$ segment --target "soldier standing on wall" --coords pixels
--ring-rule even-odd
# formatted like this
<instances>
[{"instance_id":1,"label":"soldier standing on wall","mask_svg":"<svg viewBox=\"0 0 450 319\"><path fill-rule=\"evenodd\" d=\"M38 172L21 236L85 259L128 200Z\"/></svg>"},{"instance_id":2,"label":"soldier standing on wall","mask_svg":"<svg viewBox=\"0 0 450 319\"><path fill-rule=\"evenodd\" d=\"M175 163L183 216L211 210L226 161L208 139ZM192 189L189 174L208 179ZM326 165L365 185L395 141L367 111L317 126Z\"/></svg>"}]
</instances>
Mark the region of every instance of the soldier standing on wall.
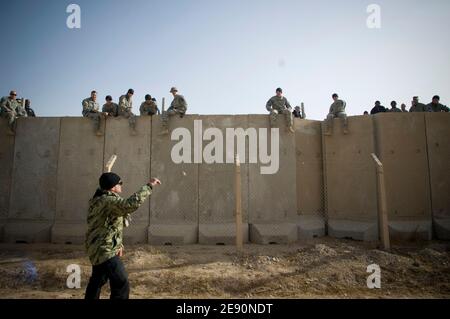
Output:
<instances>
[{"instance_id":1,"label":"soldier standing on wall","mask_svg":"<svg viewBox=\"0 0 450 319\"><path fill-rule=\"evenodd\" d=\"M105 114L99 111L99 105L97 101L96 102L97 97L97 93L94 89L91 93L91 97L87 98L82 101L83 110L82 111L82 115L85 117L91 118L94 122L96 133L99 136L104 135L102 134L101 129L103 122L105 118Z\"/></svg>"},{"instance_id":2,"label":"soldier standing on wall","mask_svg":"<svg viewBox=\"0 0 450 319\"><path fill-rule=\"evenodd\" d=\"M431 111L426 105L419 102L419 98L418 96L414 96L412 101L411 103L412 105L409 111L410 112L429 112Z\"/></svg>"},{"instance_id":3,"label":"soldier standing on wall","mask_svg":"<svg viewBox=\"0 0 450 319\"><path fill-rule=\"evenodd\" d=\"M325 121L325 130L324 135L331 135L333 128L333 119L337 117L341 118L341 119L343 126L343 130L344 134L348 134L348 123L347 116L345 112L346 105L346 101L340 100L338 94L334 93L332 97L334 101L330 107L329 113Z\"/></svg>"},{"instance_id":4,"label":"soldier standing on wall","mask_svg":"<svg viewBox=\"0 0 450 319\"><path fill-rule=\"evenodd\" d=\"M430 111L435 112L449 112L450 110L447 106L440 104L440 97L437 95L436 95L432 98L432 102L426 106L428 107Z\"/></svg>"},{"instance_id":5,"label":"soldier standing on wall","mask_svg":"<svg viewBox=\"0 0 450 319\"><path fill-rule=\"evenodd\" d=\"M292 111L291 113L292 108L288 100L283 95L282 88L276 88L276 95L270 98L266 104L266 108L270 113L270 122L271 126L275 126L277 120L278 114L283 114L285 118L287 127L290 132L293 133L295 132L293 126L293 116Z\"/></svg>"},{"instance_id":6,"label":"soldier standing on wall","mask_svg":"<svg viewBox=\"0 0 450 319\"><path fill-rule=\"evenodd\" d=\"M136 211L145 200L152 192L154 186L162 184L157 178L151 178L150 181L127 199L121 198L119 194L122 192L122 182L120 177L114 173L103 173L99 180L100 187L95 193L89 204L89 209L87 219L88 227L85 244L90 261L92 265L92 273L86 290L85 299L99 299L102 287L109 279L111 291L110 299L129 299L129 286L128 275L120 258L123 254L123 220L125 216Z\"/></svg>"}]
</instances>

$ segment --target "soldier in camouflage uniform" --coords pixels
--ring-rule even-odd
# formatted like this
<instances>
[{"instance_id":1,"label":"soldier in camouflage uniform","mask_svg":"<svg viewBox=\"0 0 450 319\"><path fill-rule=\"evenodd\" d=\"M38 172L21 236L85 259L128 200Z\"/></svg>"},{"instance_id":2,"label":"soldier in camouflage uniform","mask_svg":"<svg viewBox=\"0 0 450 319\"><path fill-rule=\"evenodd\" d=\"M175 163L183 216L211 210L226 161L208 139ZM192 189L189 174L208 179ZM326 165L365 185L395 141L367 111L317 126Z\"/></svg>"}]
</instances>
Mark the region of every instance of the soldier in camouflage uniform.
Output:
<instances>
[{"instance_id":1,"label":"soldier in camouflage uniform","mask_svg":"<svg viewBox=\"0 0 450 319\"><path fill-rule=\"evenodd\" d=\"M416 95L414 98L413 96L413 100L411 103L412 105L409 111L410 112L430 112L430 110L427 105L420 103L419 104L419 99Z\"/></svg>"},{"instance_id":2,"label":"soldier in camouflage uniform","mask_svg":"<svg viewBox=\"0 0 450 319\"><path fill-rule=\"evenodd\" d=\"M96 134L99 136L103 135L101 129L103 122L105 119L105 114L101 113L99 109L99 105L97 101L96 100L97 96L97 92L92 90L91 94L91 98L87 98L82 101L83 110L82 111L82 115L85 117L91 118L94 122L94 126L96 131Z\"/></svg>"},{"instance_id":3,"label":"soldier in camouflage uniform","mask_svg":"<svg viewBox=\"0 0 450 319\"><path fill-rule=\"evenodd\" d=\"M155 99L152 98L151 95L147 94L146 96L145 94L145 101L143 102L142 103L140 107L140 115L143 116L147 115L152 116L158 114L160 114L160 110L159 110Z\"/></svg>"},{"instance_id":4,"label":"soldier in camouflage uniform","mask_svg":"<svg viewBox=\"0 0 450 319\"><path fill-rule=\"evenodd\" d=\"M22 111L20 109L20 105L16 98L18 96L17 95L16 91L11 91L9 97L6 97L2 98L0 106L1 113L1 117L7 119L8 123L9 130L8 131L8 135L15 135L16 120L19 115L17 114Z\"/></svg>"},{"instance_id":5,"label":"soldier in camouflage uniform","mask_svg":"<svg viewBox=\"0 0 450 319\"><path fill-rule=\"evenodd\" d=\"M182 118L185 114L187 110L187 103L183 95L178 94L178 90L176 87L172 87L170 91L172 94L174 98L170 106L167 110L168 111L163 111L162 116L162 134L168 134L169 132L168 128L169 126L169 117L171 116L178 115Z\"/></svg>"},{"instance_id":6,"label":"soldier in camouflage uniform","mask_svg":"<svg viewBox=\"0 0 450 319\"><path fill-rule=\"evenodd\" d=\"M110 299L128 299L129 295L129 286L128 277L123 264L120 259L123 253L123 220L126 215L135 212L150 194L151 195L153 187L160 184L159 180L155 178L150 179L149 183L143 186L134 194L127 199L123 199L119 195L122 191L122 182L119 176L114 173L103 173L99 180L100 187L95 193L89 203L89 207L87 219L88 227L85 244L88 256L92 266L92 273L86 290L85 299L99 299L102 287L109 279L111 291Z\"/></svg>"},{"instance_id":7,"label":"soldier in camouflage uniform","mask_svg":"<svg viewBox=\"0 0 450 319\"><path fill-rule=\"evenodd\" d=\"M331 134L333 130L333 119L337 117L341 118L343 129L344 134L348 134L348 122L346 112L345 114L346 103L345 101L338 99L338 94L334 93L332 97L334 101L330 107L329 113L325 121L325 130L324 134L327 135L331 135Z\"/></svg>"},{"instance_id":8,"label":"soldier in camouflage uniform","mask_svg":"<svg viewBox=\"0 0 450 319\"><path fill-rule=\"evenodd\" d=\"M130 127L132 128L132 135L136 134L136 117L132 111L132 96L134 95L134 91L133 89L129 89L126 95L122 95L119 99L119 103L118 116L122 116L126 118L128 118Z\"/></svg>"},{"instance_id":9,"label":"soldier in camouflage uniform","mask_svg":"<svg viewBox=\"0 0 450 319\"><path fill-rule=\"evenodd\" d=\"M406 108L406 104L402 103L401 106L401 111L404 112L408 112L408 110Z\"/></svg>"},{"instance_id":10,"label":"soldier in camouflage uniform","mask_svg":"<svg viewBox=\"0 0 450 319\"><path fill-rule=\"evenodd\" d=\"M118 111L119 105L111 101L113 100L112 97L109 95L105 97L105 99L106 103L104 104L102 108L102 112L107 114L109 116L113 117L117 117L118 115Z\"/></svg>"},{"instance_id":11,"label":"soldier in camouflage uniform","mask_svg":"<svg viewBox=\"0 0 450 319\"><path fill-rule=\"evenodd\" d=\"M397 103L396 101L392 101L391 104L391 109L388 110L388 112L402 112L402 109L401 111L398 107L397 109Z\"/></svg>"},{"instance_id":12,"label":"soldier in camouflage uniform","mask_svg":"<svg viewBox=\"0 0 450 319\"><path fill-rule=\"evenodd\" d=\"M36 117L34 110L31 107L31 100L27 99L25 101L25 110L27 114L28 117Z\"/></svg>"},{"instance_id":13,"label":"soldier in camouflage uniform","mask_svg":"<svg viewBox=\"0 0 450 319\"><path fill-rule=\"evenodd\" d=\"M276 95L270 98L266 104L266 108L270 113L270 123L272 127L276 125L277 118L279 114L283 114L286 120L287 127L290 132L294 133L293 124L293 119L292 108L290 104L287 99L283 95L282 88L276 88Z\"/></svg>"},{"instance_id":14,"label":"soldier in camouflage uniform","mask_svg":"<svg viewBox=\"0 0 450 319\"><path fill-rule=\"evenodd\" d=\"M431 103L427 105L430 111L435 112L449 112L450 110L448 107L439 103L440 101L440 97L437 95L436 94L433 98Z\"/></svg>"}]
</instances>

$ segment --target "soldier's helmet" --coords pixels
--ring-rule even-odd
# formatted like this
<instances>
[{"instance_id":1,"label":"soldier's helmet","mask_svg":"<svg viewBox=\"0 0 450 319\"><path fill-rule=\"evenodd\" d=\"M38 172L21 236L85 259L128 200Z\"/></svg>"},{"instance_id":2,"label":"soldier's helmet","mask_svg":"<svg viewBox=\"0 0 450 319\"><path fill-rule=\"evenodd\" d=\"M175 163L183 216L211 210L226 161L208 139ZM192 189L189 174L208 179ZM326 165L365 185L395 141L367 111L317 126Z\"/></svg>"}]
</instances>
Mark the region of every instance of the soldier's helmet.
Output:
<instances>
[{"instance_id":1,"label":"soldier's helmet","mask_svg":"<svg viewBox=\"0 0 450 319\"><path fill-rule=\"evenodd\" d=\"M170 90L170 93L178 92L178 89L176 87L172 87Z\"/></svg>"}]
</instances>

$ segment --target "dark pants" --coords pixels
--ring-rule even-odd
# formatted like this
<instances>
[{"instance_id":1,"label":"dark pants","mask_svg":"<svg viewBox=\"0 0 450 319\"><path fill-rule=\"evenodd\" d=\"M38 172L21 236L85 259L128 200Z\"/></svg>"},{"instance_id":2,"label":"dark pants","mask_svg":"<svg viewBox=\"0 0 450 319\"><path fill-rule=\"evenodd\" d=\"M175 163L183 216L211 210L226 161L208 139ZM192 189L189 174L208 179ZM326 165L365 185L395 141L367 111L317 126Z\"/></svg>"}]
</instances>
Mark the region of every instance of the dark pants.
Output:
<instances>
[{"instance_id":1,"label":"dark pants","mask_svg":"<svg viewBox=\"0 0 450 319\"><path fill-rule=\"evenodd\" d=\"M118 256L116 256L103 263L92 267L92 274L86 290L85 299L99 299L102 286L109 280L111 292L110 299L129 299L129 286L128 277L123 264Z\"/></svg>"}]
</instances>

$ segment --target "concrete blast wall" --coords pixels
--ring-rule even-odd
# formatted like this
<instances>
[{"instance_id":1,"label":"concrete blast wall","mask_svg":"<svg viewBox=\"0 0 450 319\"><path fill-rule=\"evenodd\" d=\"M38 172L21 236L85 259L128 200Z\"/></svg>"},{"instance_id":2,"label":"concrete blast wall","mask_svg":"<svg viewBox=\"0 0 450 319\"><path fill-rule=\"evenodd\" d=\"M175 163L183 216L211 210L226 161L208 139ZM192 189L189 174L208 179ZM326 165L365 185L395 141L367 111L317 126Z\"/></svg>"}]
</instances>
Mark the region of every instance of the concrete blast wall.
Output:
<instances>
[{"instance_id":1,"label":"concrete blast wall","mask_svg":"<svg viewBox=\"0 0 450 319\"><path fill-rule=\"evenodd\" d=\"M105 164L112 154L119 155L113 170L123 178L123 197L127 197L147 182L150 176L158 176L163 183L132 217L131 226L124 231L125 243L176 244L233 244L235 240L235 165L226 161L238 151L238 145L244 145L241 154L241 188L244 241L263 244L286 243L327 234L334 237L367 240L378 240L376 169L370 154L375 152L384 164L390 229L393 238L450 239L450 142L450 114L385 114L349 117L349 133L344 135L339 120L335 120L333 136L322 136L322 121L295 120L295 134L288 132L283 118L279 118L275 128L279 128L279 167L276 174L261 174L261 170L269 165L261 162L265 155L270 156L273 136L268 115L224 115L206 116L190 115L170 120L170 134L161 135L161 120L159 116L137 118L137 134L133 134L126 119L111 118L106 121L103 136L95 136L92 121L84 118L20 118L15 136L6 135L6 121L0 120L0 240L7 242L83 243L85 234L88 203L94 193ZM248 134L242 141L235 137L233 151L227 153L227 129L241 129ZM174 163L172 153L184 158L189 162ZM256 160L252 156L249 145L256 146Z\"/></svg>"}]
</instances>

